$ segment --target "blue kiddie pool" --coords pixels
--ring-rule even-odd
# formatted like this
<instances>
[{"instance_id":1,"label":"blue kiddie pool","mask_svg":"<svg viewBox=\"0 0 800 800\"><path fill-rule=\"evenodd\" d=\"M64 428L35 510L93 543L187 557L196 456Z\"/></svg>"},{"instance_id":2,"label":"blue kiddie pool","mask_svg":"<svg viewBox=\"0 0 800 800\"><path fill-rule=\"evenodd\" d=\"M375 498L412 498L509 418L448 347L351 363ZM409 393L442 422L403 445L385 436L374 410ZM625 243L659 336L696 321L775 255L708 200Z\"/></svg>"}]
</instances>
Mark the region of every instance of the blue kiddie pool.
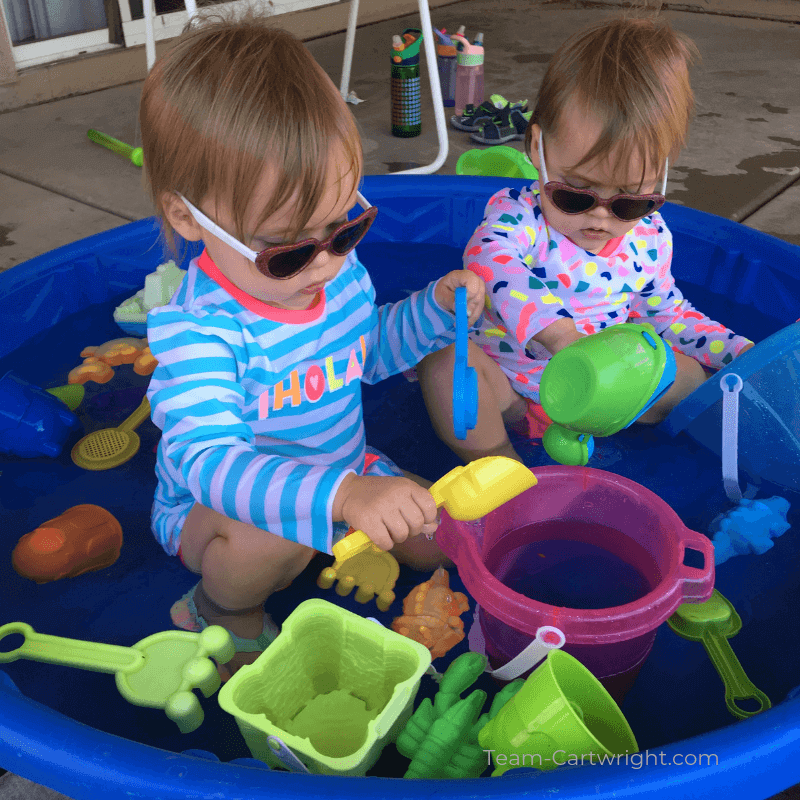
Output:
<instances>
[{"instance_id":1,"label":"blue kiddie pool","mask_svg":"<svg viewBox=\"0 0 800 800\"><path fill-rule=\"evenodd\" d=\"M726 711L722 684L701 644L680 638L664 624L622 708L644 757L602 766L564 766L548 772L515 769L498 778L412 781L401 778L409 762L389 744L367 778L314 776L272 770L252 758L232 717L221 710L215 696L201 700L206 719L196 731L183 735L161 711L130 705L118 694L112 676L19 659L0 668L0 766L79 800L146 798L416 798L432 795L445 798L552 796L575 798L767 798L800 781L800 494L761 480L758 497L784 495L791 503L790 528L765 554L733 557L717 568L716 586L738 611L744 626L730 642L751 680L772 699L773 708L741 722ZM21 620L41 633L127 646L170 626L169 606L194 584L196 578L160 549L149 529L158 430L148 419L137 429L142 443L136 456L121 467L96 473L74 466L69 450L86 431L118 425L140 404L148 379L121 365L108 384L90 384L77 414L80 423L58 457L0 456L0 624ZM144 277L169 258L161 249L154 220L148 218L61 248L0 274L0 377L11 370L22 379L45 389L67 383L67 373L81 362L80 350L125 335L112 320L113 309L143 286ZM800 318L800 248L715 216L667 204L663 213L674 234L676 282L697 308L759 342ZM358 254L372 275L380 303L396 300L460 264L463 248L492 192L521 180L458 176L366 177L362 192L381 212ZM673 508L687 527L700 532L731 505L723 490L719 455L690 428L696 415L714 403L709 397L697 411L688 410L675 429L627 429L597 443L589 466L614 472L646 486ZM101 505L117 518L125 535L121 555L113 565L80 576L39 585L12 570L11 553L20 537L77 504ZM434 437L417 384L398 375L376 386L363 386L368 441L406 468L434 481L458 464L454 456ZM270 601L270 611L280 624L303 599L320 597L387 624L400 613L399 600L428 575L401 571L395 604L386 614L315 586L317 573L332 560L321 555L300 578ZM540 445L514 441L530 467L552 464ZM468 646L466 639L436 665L440 671ZM425 676L417 699L434 694L434 682ZM451 569L451 587L465 588ZM198 252L189 248L182 264Z\"/></svg>"}]
</instances>

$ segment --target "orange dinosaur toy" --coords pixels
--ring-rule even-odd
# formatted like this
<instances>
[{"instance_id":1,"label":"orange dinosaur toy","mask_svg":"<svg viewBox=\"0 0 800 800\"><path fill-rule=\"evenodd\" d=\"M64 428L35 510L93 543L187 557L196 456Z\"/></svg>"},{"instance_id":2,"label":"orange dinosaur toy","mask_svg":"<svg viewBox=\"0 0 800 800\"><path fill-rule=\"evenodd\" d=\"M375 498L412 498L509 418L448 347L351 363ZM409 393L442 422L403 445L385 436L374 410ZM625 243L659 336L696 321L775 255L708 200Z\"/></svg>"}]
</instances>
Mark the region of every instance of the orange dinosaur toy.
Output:
<instances>
[{"instance_id":1,"label":"orange dinosaur toy","mask_svg":"<svg viewBox=\"0 0 800 800\"><path fill-rule=\"evenodd\" d=\"M430 579L414 588L403 602L403 615L393 621L391 627L394 631L425 645L430 650L433 659L440 657L464 639L464 625L459 616L469 610L469 604L465 593L451 591L449 584L449 573L440 566Z\"/></svg>"},{"instance_id":2,"label":"orange dinosaur toy","mask_svg":"<svg viewBox=\"0 0 800 800\"><path fill-rule=\"evenodd\" d=\"M140 375L149 375L154 371L157 363L150 350L146 338L125 337L109 341L99 346L89 346L83 349L80 355L84 360L82 364L70 371L68 378L68 384L83 384L90 381L100 384L107 383L114 375L113 367L123 364L133 364L134 371Z\"/></svg>"}]
</instances>

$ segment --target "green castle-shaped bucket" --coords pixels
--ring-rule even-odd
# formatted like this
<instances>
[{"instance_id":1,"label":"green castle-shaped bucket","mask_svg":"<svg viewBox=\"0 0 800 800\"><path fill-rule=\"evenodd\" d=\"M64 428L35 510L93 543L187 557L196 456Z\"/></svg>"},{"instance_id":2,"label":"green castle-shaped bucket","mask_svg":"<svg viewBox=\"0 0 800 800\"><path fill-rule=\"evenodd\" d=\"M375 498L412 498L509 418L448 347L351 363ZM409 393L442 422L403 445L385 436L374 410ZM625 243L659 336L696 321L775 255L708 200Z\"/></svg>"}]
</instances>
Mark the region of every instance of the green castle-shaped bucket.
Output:
<instances>
[{"instance_id":1,"label":"green castle-shaped bucket","mask_svg":"<svg viewBox=\"0 0 800 800\"><path fill-rule=\"evenodd\" d=\"M314 774L364 775L377 760L384 746L395 739L410 717L422 675L432 662L430 652L425 646L326 601L313 598L300 604L286 620L278 637L253 664L243 667L224 685L218 696L221 708L233 715L253 756L273 767L283 766L268 744L268 736L278 736Z\"/></svg>"}]
</instances>

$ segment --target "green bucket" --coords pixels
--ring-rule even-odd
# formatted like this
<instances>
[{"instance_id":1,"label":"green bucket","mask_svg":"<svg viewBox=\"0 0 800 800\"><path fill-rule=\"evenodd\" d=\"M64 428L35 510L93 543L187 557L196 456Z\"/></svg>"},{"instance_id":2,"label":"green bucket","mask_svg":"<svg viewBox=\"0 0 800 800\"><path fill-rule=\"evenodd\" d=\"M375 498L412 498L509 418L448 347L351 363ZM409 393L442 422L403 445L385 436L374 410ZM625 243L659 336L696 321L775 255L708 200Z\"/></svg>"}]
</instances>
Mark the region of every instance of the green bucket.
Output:
<instances>
[{"instance_id":1,"label":"green bucket","mask_svg":"<svg viewBox=\"0 0 800 800\"><path fill-rule=\"evenodd\" d=\"M599 681L577 659L561 650L552 650L544 663L530 675L523 686L481 730L478 737L480 746L487 752L490 764L494 765L493 777L515 767L531 766L543 770L550 770L565 763L599 763L614 756L638 751L638 745L628 723L617 705Z\"/></svg>"},{"instance_id":2,"label":"green bucket","mask_svg":"<svg viewBox=\"0 0 800 800\"><path fill-rule=\"evenodd\" d=\"M220 706L234 717L253 756L273 767L283 766L268 743L269 736L277 736L315 774L363 775L376 761L384 746L395 739L410 717L422 675L431 663L431 653L425 646L324 600L312 599L301 603L286 620L278 637L254 663L238 670L218 694Z\"/></svg>"}]
</instances>

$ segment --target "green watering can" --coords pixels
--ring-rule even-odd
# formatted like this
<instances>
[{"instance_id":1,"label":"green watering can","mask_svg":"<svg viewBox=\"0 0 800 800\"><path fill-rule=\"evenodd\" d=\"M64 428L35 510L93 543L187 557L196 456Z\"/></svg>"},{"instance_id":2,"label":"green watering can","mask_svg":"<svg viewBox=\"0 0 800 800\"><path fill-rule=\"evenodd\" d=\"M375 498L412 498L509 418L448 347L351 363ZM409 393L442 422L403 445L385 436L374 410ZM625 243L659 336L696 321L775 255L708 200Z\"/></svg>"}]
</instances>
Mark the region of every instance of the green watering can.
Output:
<instances>
[{"instance_id":1,"label":"green watering can","mask_svg":"<svg viewBox=\"0 0 800 800\"><path fill-rule=\"evenodd\" d=\"M540 403L552 422L543 435L543 446L550 457L564 465L585 466L594 451L593 436L609 436L630 425L652 406L674 382L676 371L675 355L649 323L622 323L582 338L552 356L543 373L540 384Z\"/></svg>"}]
</instances>

